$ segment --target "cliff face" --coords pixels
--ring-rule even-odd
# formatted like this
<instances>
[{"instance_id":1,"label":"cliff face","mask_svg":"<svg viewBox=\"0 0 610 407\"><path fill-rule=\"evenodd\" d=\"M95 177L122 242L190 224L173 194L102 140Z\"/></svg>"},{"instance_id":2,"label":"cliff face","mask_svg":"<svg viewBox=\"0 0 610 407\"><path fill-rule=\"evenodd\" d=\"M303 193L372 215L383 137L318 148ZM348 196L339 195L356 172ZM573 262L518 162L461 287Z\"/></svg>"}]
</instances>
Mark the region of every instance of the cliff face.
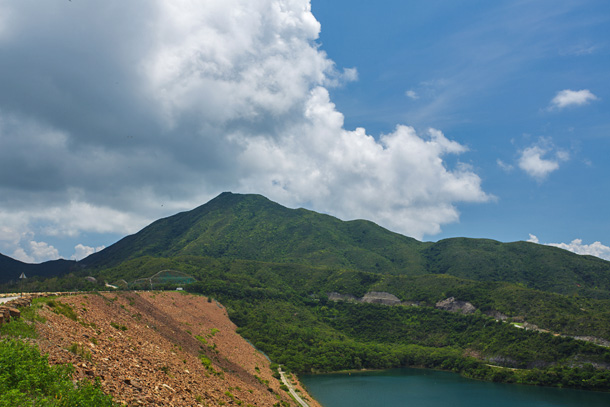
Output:
<instances>
[{"instance_id":1,"label":"cliff face","mask_svg":"<svg viewBox=\"0 0 610 407\"><path fill-rule=\"evenodd\" d=\"M458 300L454 297L450 297L446 299L438 302L437 302L435 306L438 310L439 309L451 312L458 312L464 314L469 314L473 313L477 310L471 303L463 301Z\"/></svg>"},{"instance_id":2,"label":"cliff face","mask_svg":"<svg viewBox=\"0 0 610 407\"><path fill-rule=\"evenodd\" d=\"M56 298L37 312L47 320L36 325L40 336L38 341L42 351L48 353L50 363L70 363L76 367L75 378L98 378L104 391L114 396L115 400L129 405L164 406L203 406L234 405L251 406L296 405L287 393L280 389L280 382L273 377L269 361L235 332L236 326L228 319L226 311L221 304L203 297L174 292L86 294ZM311 407L320 407L301 388L297 386Z\"/></svg>"},{"instance_id":3,"label":"cliff face","mask_svg":"<svg viewBox=\"0 0 610 407\"><path fill-rule=\"evenodd\" d=\"M398 305L407 305L414 306L419 305L419 303L410 301L401 302L399 298L392 294L385 292L381 292L373 291L365 294L362 298L358 298L352 295L348 294L341 294L334 292L328 293L329 300L336 301L344 301L366 303L373 303L391 306Z\"/></svg>"}]
</instances>

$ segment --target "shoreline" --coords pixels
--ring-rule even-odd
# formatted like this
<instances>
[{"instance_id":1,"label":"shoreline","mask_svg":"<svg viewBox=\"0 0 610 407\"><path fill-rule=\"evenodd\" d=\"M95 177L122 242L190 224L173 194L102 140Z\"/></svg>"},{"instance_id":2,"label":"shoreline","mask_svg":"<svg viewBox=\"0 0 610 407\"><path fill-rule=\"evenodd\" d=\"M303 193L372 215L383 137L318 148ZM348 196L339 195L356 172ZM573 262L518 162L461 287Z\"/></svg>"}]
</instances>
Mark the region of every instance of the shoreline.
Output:
<instances>
[{"instance_id":1,"label":"shoreline","mask_svg":"<svg viewBox=\"0 0 610 407\"><path fill-rule=\"evenodd\" d=\"M401 367L393 367L385 369L352 369L329 372L309 373L301 375L299 377L315 376L352 375L371 373L376 373L389 372L393 370L411 369L416 370L423 370L435 372L442 372L455 374L465 379L486 383L496 383L482 378L468 376L460 372L449 370L431 368L420 366L403 366ZM585 389L576 387L557 386L547 385L542 385L534 383L524 383L503 381L497 383L500 384L512 385L528 387L533 387L553 389L562 389L574 391L580 391L588 393L610 394L610 390L606 391L602 390ZM519 369L485 364L490 368L502 370L504 369L511 370L518 370L522 371L528 369ZM302 383L302 384L307 391L307 385Z\"/></svg>"}]
</instances>

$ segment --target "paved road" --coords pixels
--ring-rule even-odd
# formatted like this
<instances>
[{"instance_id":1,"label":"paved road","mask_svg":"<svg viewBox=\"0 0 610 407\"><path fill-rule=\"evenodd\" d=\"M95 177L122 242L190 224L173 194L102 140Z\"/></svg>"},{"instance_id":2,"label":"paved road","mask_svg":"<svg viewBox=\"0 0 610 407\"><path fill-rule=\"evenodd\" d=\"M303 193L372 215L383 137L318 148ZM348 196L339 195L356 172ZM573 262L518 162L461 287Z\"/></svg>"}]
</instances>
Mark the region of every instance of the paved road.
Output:
<instances>
[{"instance_id":1,"label":"paved road","mask_svg":"<svg viewBox=\"0 0 610 407\"><path fill-rule=\"evenodd\" d=\"M14 296L10 297L1 297L0 300L0 304L19 298L18 296Z\"/></svg>"},{"instance_id":2,"label":"paved road","mask_svg":"<svg viewBox=\"0 0 610 407\"><path fill-rule=\"evenodd\" d=\"M300 396L295 390L291 382L285 377L285 373L282 370L280 366L279 369L279 373L281 377L282 382L288 387L290 393L299 404L303 407L309 407L308 405Z\"/></svg>"}]
</instances>

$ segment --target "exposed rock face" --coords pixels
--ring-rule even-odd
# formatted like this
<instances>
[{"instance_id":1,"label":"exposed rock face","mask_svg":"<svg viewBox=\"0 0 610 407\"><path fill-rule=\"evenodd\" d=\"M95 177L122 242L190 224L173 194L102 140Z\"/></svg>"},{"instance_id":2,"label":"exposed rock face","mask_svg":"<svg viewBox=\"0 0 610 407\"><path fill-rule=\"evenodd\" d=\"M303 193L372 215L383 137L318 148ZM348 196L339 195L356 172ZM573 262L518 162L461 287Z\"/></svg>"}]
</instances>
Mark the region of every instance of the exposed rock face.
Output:
<instances>
[{"instance_id":1,"label":"exposed rock face","mask_svg":"<svg viewBox=\"0 0 610 407\"><path fill-rule=\"evenodd\" d=\"M0 308L0 314L2 314L5 321L11 320L10 319L10 312L8 309L8 307L3 306L1 307Z\"/></svg>"},{"instance_id":2,"label":"exposed rock face","mask_svg":"<svg viewBox=\"0 0 610 407\"><path fill-rule=\"evenodd\" d=\"M336 301L350 301L364 303L375 303L392 306L396 305L413 306L420 306L419 302L407 301L402 302L399 298L392 294L385 292L370 292L366 294L360 299L351 295L333 292L328 294L329 300ZM476 307L468 302L458 300L453 297L451 297L436 303L436 308L451 312L459 312L465 314L470 314L476 312ZM495 318L504 320L508 317L497 312Z\"/></svg>"},{"instance_id":3,"label":"exposed rock face","mask_svg":"<svg viewBox=\"0 0 610 407\"><path fill-rule=\"evenodd\" d=\"M508 367L514 367L518 366L518 362L515 360L511 358L500 356L493 356L487 359L487 361L491 364L499 366Z\"/></svg>"},{"instance_id":4,"label":"exposed rock face","mask_svg":"<svg viewBox=\"0 0 610 407\"><path fill-rule=\"evenodd\" d=\"M7 322L14 318L19 318L20 316L20 312L18 309L8 306L0 306L0 325Z\"/></svg>"},{"instance_id":5,"label":"exposed rock face","mask_svg":"<svg viewBox=\"0 0 610 407\"><path fill-rule=\"evenodd\" d=\"M366 294L360 301L366 303L375 303L387 305L400 305L402 301L395 296L389 293L385 292L370 292Z\"/></svg>"},{"instance_id":6,"label":"exposed rock face","mask_svg":"<svg viewBox=\"0 0 610 407\"><path fill-rule=\"evenodd\" d=\"M348 301L359 302L360 300L356 297L352 295L348 294L340 294L336 292L332 292L327 294L330 301Z\"/></svg>"},{"instance_id":7,"label":"exposed rock face","mask_svg":"<svg viewBox=\"0 0 610 407\"><path fill-rule=\"evenodd\" d=\"M446 298L448 299L437 302L435 306L438 310L439 309L451 312L459 312L465 314L470 314L475 312L476 308L471 303L463 301L458 300L453 297Z\"/></svg>"},{"instance_id":8,"label":"exposed rock face","mask_svg":"<svg viewBox=\"0 0 610 407\"><path fill-rule=\"evenodd\" d=\"M341 294L334 292L328 293L329 300L336 301L346 301L364 303L373 303L393 306L394 305L409 305L416 306L419 304L416 302L401 302L399 298L392 294L385 292L377 292L373 291L366 294L361 298L358 298L352 295L348 294Z\"/></svg>"},{"instance_id":9,"label":"exposed rock face","mask_svg":"<svg viewBox=\"0 0 610 407\"><path fill-rule=\"evenodd\" d=\"M8 310L11 318L20 318L21 314L21 313L18 309L11 307L7 307Z\"/></svg>"},{"instance_id":10,"label":"exposed rock face","mask_svg":"<svg viewBox=\"0 0 610 407\"><path fill-rule=\"evenodd\" d=\"M296 405L287 393L280 389L280 382L273 377L268 360L235 332L236 326L230 321L224 308L215 301L210 302L204 297L175 292L131 292L78 295L54 298L54 301L68 304L77 315L77 321L56 313L45 305L39 312L47 321L36 325L39 335L38 343L42 352L48 353L50 363L71 363L75 368L75 379L99 379L103 390L117 400L130 406L173 406L178 407L232 405L272 406L279 402L285 402L292 406ZM319 407L297 383L302 396L307 399L310 407Z\"/></svg>"}]
</instances>

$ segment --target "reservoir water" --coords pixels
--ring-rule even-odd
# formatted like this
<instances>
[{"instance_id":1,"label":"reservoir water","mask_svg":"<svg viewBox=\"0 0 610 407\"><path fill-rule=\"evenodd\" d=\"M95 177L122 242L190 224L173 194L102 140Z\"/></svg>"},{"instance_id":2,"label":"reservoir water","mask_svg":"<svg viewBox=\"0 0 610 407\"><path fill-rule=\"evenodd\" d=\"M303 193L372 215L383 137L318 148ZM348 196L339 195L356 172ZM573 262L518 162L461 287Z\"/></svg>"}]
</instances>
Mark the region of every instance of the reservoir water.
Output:
<instances>
[{"instance_id":1,"label":"reservoir water","mask_svg":"<svg viewBox=\"0 0 610 407\"><path fill-rule=\"evenodd\" d=\"M464 378L455 373L406 368L375 372L360 372L348 374L337 374L304 376L300 378L307 388L309 394L321 403L323 407L487 407L610 407L610 393L603 393L564 389L483 382Z\"/></svg>"}]
</instances>

